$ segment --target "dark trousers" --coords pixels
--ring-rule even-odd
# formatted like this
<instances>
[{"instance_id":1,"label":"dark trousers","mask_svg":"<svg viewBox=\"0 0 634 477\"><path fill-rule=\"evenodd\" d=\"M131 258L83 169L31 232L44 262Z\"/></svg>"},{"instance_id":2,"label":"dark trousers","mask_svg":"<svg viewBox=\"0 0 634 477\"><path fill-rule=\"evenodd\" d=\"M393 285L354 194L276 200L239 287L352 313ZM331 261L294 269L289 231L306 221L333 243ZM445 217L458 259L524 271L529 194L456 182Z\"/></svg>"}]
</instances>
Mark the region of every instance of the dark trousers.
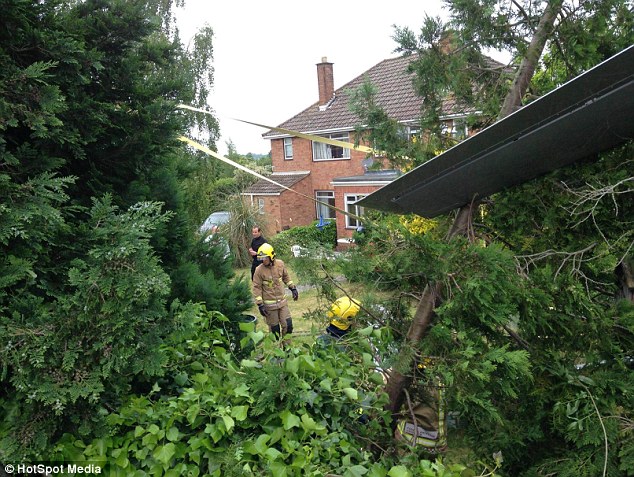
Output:
<instances>
[{"instance_id":1,"label":"dark trousers","mask_svg":"<svg viewBox=\"0 0 634 477\"><path fill-rule=\"evenodd\" d=\"M330 325L326 328L327 333L334 337L338 339L340 339L347 334L350 330L350 329L346 330L342 330L332 324L328 324Z\"/></svg>"}]
</instances>

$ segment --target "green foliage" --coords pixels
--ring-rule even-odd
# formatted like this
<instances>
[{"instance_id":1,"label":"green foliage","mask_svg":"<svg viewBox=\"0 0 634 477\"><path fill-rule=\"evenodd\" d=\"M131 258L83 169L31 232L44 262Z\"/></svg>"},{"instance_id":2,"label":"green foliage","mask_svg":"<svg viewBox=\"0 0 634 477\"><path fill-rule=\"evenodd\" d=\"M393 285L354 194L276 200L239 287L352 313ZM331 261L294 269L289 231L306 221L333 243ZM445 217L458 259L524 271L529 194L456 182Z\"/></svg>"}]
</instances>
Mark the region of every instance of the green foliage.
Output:
<instances>
[{"instance_id":1,"label":"green foliage","mask_svg":"<svg viewBox=\"0 0 634 477\"><path fill-rule=\"evenodd\" d=\"M250 285L243 277L230 281L229 280L234 274L230 258L225 258L225 248L220 244L214 246L202 241L195 250L200 250L202 266L193 261L183 263L172 273L174 296L182 299L205 303L209 309L222 310L229 316L234 317L239 315L251 306Z\"/></svg>"},{"instance_id":2,"label":"green foliage","mask_svg":"<svg viewBox=\"0 0 634 477\"><path fill-rule=\"evenodd\" d=\"M241 206L235 203L236 195L258 179L254 176L244 171L235 168L223 162L199 152L191 166L194 170L193 174L184 180L184 185L190 204L189 208L192 214L192 218L195 223L200 224L214 211L227 210L232 207L240 210ZM229 142L227 158L233 161L261 174L267 174L271 172L270 157L266 166L263 160L254 160L250 154L243 156L236 152L233 143ZM239 264L250 257L239 255L235 261ZM236 215L242 215L243 212Z\"/></svg>"},{"instance_id":3,"label":"green foliage","mask_svg":"<svg viewBox=\"0 0 634 477\"><path fill-rule=\"evenodd\" d=\"M392 166L401 170L413 167L435 156L440 145L432 140L430 141L410 140L407 129L399 122L391 118L387 114L375 101L376 90L367 77L361 86L351 92L349 100L350 108L361 120L361 125L357 126L355 138L358 144L363 139L365 143L372 144L374 149L378 151L383 151Z\"/></svg>"},{"instance_id":4,"label":"green foliage","mask_svg":"<svg viewBox=\"0 0 634 477\"><path fill-rule=\"evenodd\" d=\"M228 197L237 191L237 185L233 177L223 177L220 168L221 162L200 152L192 162L191 167L192 172L183 182L185 192L189 202L192 219L193 224L199 227L212 212L217 211L224 210L224 204ZM230 173L227 170L225 174Z\"/></svg>"},{"instance_id":5,"label":"green foliage","mask_svg":"<svg viewBox=\"0 0 634 477\"><path fill-rule=\"evenodd\" d=\"M111 475L129 475L140 472L149 474L234 476L245 475L321 476L327 474L385 476L429 475L433 477L466 475L467 468L462 465L417 460L400 463L395 457L373 455L371 443L379 445L388 439L383 423L387 416L382 409L386 397L380 392L381 377L372 370L372 360L359 359L368 349L368 342L362 337L351 340L347 351L313 349L305 345L284 351L266 339L262 341L262 332L249 333L249 339L259 343L260 358L235 361L222 329L227 320L222 314L189 308L181 310L183 327L176 340L163 347L170 358L166 364L168 380L155 384L149 395L132 397L121 409L108 415L109 432L102 437L89 441L79 440L71 434L63 435L48 456L53 461L87 460L103 464ZM361 413L370 419L360 422Z\"/></svg>"},{"instance_id":6,"label":"green foliage","mask_svg":"<svg viewBox=\"0 0 634 477\"><path fill-rule=\"evenodd\" d=\"M114 473L242 475L475 475L472 468L393 453L380 375L374 371L377 354L389 365L398 349L446 383L450 411L459 412L465 438L478 460L487 461L495 452L497 465L506 475L629 475L634 473L632 422L634 313L630 302L613 299L627 284L612 271L632 261L632 145L601 156L600 161L577 165L494 197L482 208L476 224L477 241L443 243L447 222L420 233L391 218L373 221L341 264L330 259L335 231L310 227L284 232L274 244L283 257L295 243L312 251L306 262L316 281L341 270L352 279L367 281L393 297L363 298L380 323L391 323L393 330L362 330L346 344L345 352L302 345L283 349L239 320L249 303L248 284L239 279L229 286L231 271L219 248L193 240L193 232L209 212L195 206L249 180L188 154L174 138L193 125L212 148L219 132L213 116L174 112L175 102L204 106L212 79L213 31L203 29L189 52L158 28L161 22L147 13L169 7L172 2L84 1L80 2L12 0L4 6L0 45L0 301L0 460L94 460L108 464ZM427 19L419 37L397 29L403 51L420 54L412 69L428 109L422 125L436 125L440 100L449 91L492 119L506 88L504 76L487 68L476 46L513 46L521 56L537 15L516 16L521 2L451 1L457 47L448 55L436 48L445 30L438 20ZM583 3L563 17L531 92L539 94L632 42L632 11L624 0ZM370 138L397 158L407 155L420 159L444 143L403 144L399 128L372 103L372 89L367 85L358 95L369 103L358 110L377 127ZM408 350L401 341L423 286L441 283L436 312L424 342ZM233 252L245 253L250 235L249 215L240 213ZM412 395L415 399L421 368L414 368ZM359 408L370 420L360 425Z\"/></svg>"},{"instance_id":7,"label":"green foliage","mask_svg":"<svg viewBox=\"0 0 634 477\"><path fill-rule=\"evenodd\" d=\"M632 472L632 378L631 351L634 347L631 301L615 300L624 285L613 272L631 255L632 231L632 144L602 154L598 160L571 166L493 197L475 218L473 243L455 239L445 244L446 224L442 221L425 233L413 233L395 217L373 217L357 246L338 266L349 277L392 293L392 304L407 296L419 297L426 284L442 283L432 324L417 349L405 350L398 340L408 329L407 307L390 306L390 312L385 314L398 342L393 344L446 383L449 411L458 412L466 444L481 459L500 452L504 459L499 471L507 475L604 475L627 475ZM416 396L420 368L402 368L398 361L393 365L411 376L410 396Z\"/></svg>"},{"instance_id":8,"label":"green foliage","mask_svg":"<svg viewBox=\"0 0 634 477\"><path fill-rule=\"evenodd\" d=\"M87 432L98 418L85 419L104 405L115 402L129 391L132 379L137 374L156 375L161 373L161 354L158 348L162 338L173 329L172 319L164 306L169 292L169 281L149 243L154 227L169 219L169 215L160 213L160 204L143 202L121 214L108 198L94 204L82 238L88 247L85 257L74 260L67 271L67 293L48 300L23 293L14 298L0 322L0 335L4 344L0 351L3 379L13 389L11 398L15 411L3 424L7 427L1 441L12 444L3 448L12 449L17 445L32 452L41 450L53 431L67 430L79 425L80 432Z\"/></svg>"},{"instance_id":9,"label":"green foliage","mask_svg":"<svg viewBox=\"0 0 634 477\"><path fill-rule=\"evenodd\" d=\"M336 244L336 225L334 221L330 221L326 226L319 228L315 225L319 223L316 221L311 224L306 226L297 226L285 231L280 232L270 239L270 243L274 246L277 256L286 259L291 258L291 246L298 245L307 250L307 252L315 254L323 253L327 254L332 251Z\"/></svg>"},{"instance_id":10,"label":"green foliage","mask_svg":"<svg viewBox=\"0 0 634 477\"><path fill-rule=\"evenodd\" d=\"M473 31L462 21L446 25L438 18L426 17L418 37L408 28L395 28L394 40L399 44L397 51L414 56L408 70L415 74L414 85L423 101L421 124L428 136L425 140L430 142L430 147L442 150L455 144L455 140L443 134L441 128L441 117L448 112L442 109L448 99L453 99L463 114L472 116L467 119L472 127L486 125L498 114L502 100L507 91L511 73L500 65L491 64L482 52L487 42L473 41ZM461 14L466 2L451 2L452 13L457 16Z\"/></svg>"},{"instance_id":11,"label":"green foliage","mask_svg":"<svg viewBox=\"0 0 634 477\"><path fill-rule=\"evenodd\" d=\"M3 4L3 27L0 33L0 271L0 402L2 412L0 456L34 455L46 448L47 440L68 429L86 436L100 428L105 409L115 407L124 394L150 376L162 373L160 344L174 326L167 300L182 293L184 299L206 300L235 314L248 306L248 287L239 283L231 286L225 268L207 272L215 278L213 294L201 287L177 288L175 279L189 265L188 280L195 281L202 273L193 248L193 230L181 184L192 171L192 159L175 137L194 124L213 141L218 128L212 116L199 120L175 111L174 104L205 101L205 86L200 82L209 72L211 31L203 32L207 42L197 42L196 52L206 49L207 56L185 51L178 41L159 31L160 22L150 14L157 3L93 0L82 2L13 0Z\"/></svg>"},{"instance_id":12,"label":"green foliage","mask_svg":"<svg viewBox=\"0 0 634 477\"><path fill-rule=\"evenodd\" d=\"M248 202L238 195L235 194L227 198L223 210L229 211L231 215L229 222L222 228L221 233L227 240L235 266L240 267L247 267L251 265L252 261L252 257L248 252L252 238L252 230L254 226L261 226L264 230L264 225L260 222L264 218L255 207L251 206Z\"/></svg>"},{"instance_id":13,"label":"green foliage","mask_svg":"<svg viewBox=\"0 0 634 477\"><path fill-rule=\"evenodd\" d=\"M546 5L554 4L559 14L544 61L527 91L520 92L524 102L529 102L634 43L634 11L629 0L616 0L579 2L568 0L557 2L542 2L538 5L529 0L509 2L490 0L452 0L446 2L451 20L445 23L439 18L426 17L418 35L406 27L395 27L394 39L400 45L396 50L414 57L410 70L416 74L415 84L424 102L423 127L443 142L439 129L443 102L448 96L464 104L464 112L479 111L477 117L469 118L479 126L488 124L497 118L509 88L513 71L504 65L495 65L485 59L483 54L490 50L504 51L513 56L509 65L518 65L526 52Z\"/></svg>"},{"instance_id":14,"label":"green foliage","mask_svg":"<svg viewBox=\"0 0 634 477\"><path fill-rule=\"evenodd\" d=\"M447 269L435 270L438 266L443 267L446 262L444 258L448 251L448 246L437 239L443 226L427 234L421 234L410 230L395 216L385 216L371 214L363 233L354 235L358 246L348 255L351 259L341 263L341 270L349 281L369 282L380 290L399 290L404 293L408 293L419 290L427 283L442 279Z\"/></svg>"},{"instance_id":15,"label":"green foliage","mask_svg":"<svg viewBox=\"0 0 634 477\"><path fill-rule=\"evenodd\" d=\"M622 0L607 0L602 2L586 2L579 4L579 8L567 14L559 24L555 32L557 40L544 57L544 67L534 82L536 95L553 90L552 86L561 84L628 47L634 43L634 11L631 2Z\"/></svg>"},{"instance_id":16,"label":"green foliage","mask_svg":"<svg viewBox=\"0 0 634 477\"><path fill-rule=\"evenodd\" d=\"M629 352L634 346L628 308L615 301L622 296L631 300L632 188L632 144L496 195L481 208L470 233L476 246L453 240L447 247L433 245L444 225L423 239L383 220L377 222L379 229L367 231L351 261L341 267L347 275L420 296L423 286L443 284L431 325L423 342L402 356L433 356L433 370L447 382L450 405L460 412L466 438L478 457L500 452L505 457L502 469L510 475L628 475L632 472L631 445L632 373ZM554 2L503 2L484 0L447 1L452 20L445 26L440 19L426 18L418 36L408 29L396 28L395 37L402 53L414 55L411 70L425 105L422 124L431 131L431 142L442 113L442 101L449 96L480 112L483 125L497 117L510 83L508 72L482 60L483 48L508 49L517 65L523 59L545 6ZM633 43L632 10L630 1L574 2L556 2L557 22L538 70L527 90L521 92L524 103L536 98ZM369 105L363 118L376 118L370 125L386 129L372 134L376 138L393 136L393 127L372 111L371 94L365 94Z\"/></svg>"}]
</instances>

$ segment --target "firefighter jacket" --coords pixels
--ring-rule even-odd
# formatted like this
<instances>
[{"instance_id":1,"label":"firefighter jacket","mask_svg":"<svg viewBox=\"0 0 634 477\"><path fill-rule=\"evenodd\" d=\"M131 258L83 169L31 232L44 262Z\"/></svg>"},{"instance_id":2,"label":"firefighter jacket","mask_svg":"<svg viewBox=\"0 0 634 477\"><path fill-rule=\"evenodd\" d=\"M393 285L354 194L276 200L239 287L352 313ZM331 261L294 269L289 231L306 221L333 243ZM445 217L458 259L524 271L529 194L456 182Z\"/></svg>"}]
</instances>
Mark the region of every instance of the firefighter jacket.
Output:
<instances>
[{"instance_id":1,"label":"firefighter jacket","mask_svg":"<svg viewBox=\"0 0 634 477\"><path fill-rule=\"evenodd\" d=\"M285 288L294 286L283 261L279 259L275 259L271 265L267 267L263 263L256 268L253 278L253 293L255 298L256 304L264 304L274 309L276 304L286 303Z\"/></svg>"}]
</instances>

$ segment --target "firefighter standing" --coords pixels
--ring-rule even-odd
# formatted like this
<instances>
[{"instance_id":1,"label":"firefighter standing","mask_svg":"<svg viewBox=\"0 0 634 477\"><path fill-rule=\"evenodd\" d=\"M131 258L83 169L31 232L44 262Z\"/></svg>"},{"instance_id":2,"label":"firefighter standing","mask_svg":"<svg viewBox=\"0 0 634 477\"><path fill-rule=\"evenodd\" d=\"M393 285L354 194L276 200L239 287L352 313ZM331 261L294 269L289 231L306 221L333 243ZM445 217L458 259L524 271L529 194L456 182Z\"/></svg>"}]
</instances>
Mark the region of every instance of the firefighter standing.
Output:
<instances>
[{"instance_id":1,"label":"firefighter standing","mask_svg":"<svg viewBox=\"0 0 634 477\"><path fill-rule=\"evenodd\" d=\"M299 294L296 287L290 277L283 261L275 258L274 248L269 243L264 243L258 249L257 256L262 262L255 270L253 277L253 292L260 314L265 318L271 332L277 337L292 333L293 325L285 293L285 286L290 289L294 302L298 299Z\"/></svg>"}]
</instances>

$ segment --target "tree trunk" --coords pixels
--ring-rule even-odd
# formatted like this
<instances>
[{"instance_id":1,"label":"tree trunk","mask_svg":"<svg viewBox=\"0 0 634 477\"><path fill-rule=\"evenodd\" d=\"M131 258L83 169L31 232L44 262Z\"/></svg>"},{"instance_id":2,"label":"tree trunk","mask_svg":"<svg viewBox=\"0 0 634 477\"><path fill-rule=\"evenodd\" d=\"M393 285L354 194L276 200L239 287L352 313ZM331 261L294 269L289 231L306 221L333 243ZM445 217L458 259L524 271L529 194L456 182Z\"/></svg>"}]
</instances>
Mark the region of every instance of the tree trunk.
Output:
<instances>
[{"instance_id":1,"label":"tree trunk","mask_svg":"<svg viewBox=\"0 0 634 477\"><path fill-rule=\"evenodd\" d=\"M552 31L555 19L561 8L562 0L551 0L546 7L539 22L524 58L521 63L510 90L506 97L502 108L498 116L498 120L502 119L521 107L521 101L527 90L548 38ZM441 291L439 283L427 285L425 289L409 328L404 345L404 349L400 354L398 362L402 369L412 369L412 354L407 349L419 350L419 343L424 337L432 321L435 305ZM389 398L389 402L386 407L393 415L392 427L396 426L396 416L402 406L404 398L403 390L411 384L411 376L405 375L394 369L390 374L386 387ZM448 240L459 234L464 235L468 232L472 217L472 212L476 207L475 202L461 207L448 236Z\"/></svg>"},{"instance_id":2,"label":"tree trunk","mask_svg":"<svg viewBox=\"0 0 634 477\"><path fill-rule=\"evenodd\" d=\"M616 272L618 282L620 287L616 297L619 299L625 299L634 302L634 260L625 258L617 267Z\"/></svg>"},{"instance_id":3,"label":"tree trunk","mask_svg":"<svg viewBox=\"0 0 634 477\"><path fill-rule=\"evenodd\" d=\"M431 322L433 316L435 303L440 290L440 285L437 283L427 285L424 290L409 328L406 338L404 348L411 346L417 348ZM398 412L403 404L404 396L403 390L409 387L412 379L409 374L404 374L393 368L390 372L386 388L386 391L389 397L389 402L387 408L391 413L393 418L392 423L394 427L396 423L395 416ZM407 370L411 367L411 356L407 349L403 349L397 362L401 363L407 361Z\"/></svg>"},{"instance_id":4,"label":"tree trunk","mask_svg":"<svg viewBox=\"0 0 634 477\"><path fill-rule=\"evenodd\" d=\"M498 121L522 107L522 99L527 90L545 46L546 42L551 34L553 29L554 22L561 8L562 0L550 0L544 11L523 59L517 71L513 82L510 91L508 92L498 117Z\"/></svg>"},{"instance_id":5,"label":"tree trunk","mask_svg":"<svg viewBox=\"0 0 634 477\"><path fill-rule=\"evenodd\" d=\"M411 355L407 350L412 348L418 349L419 345L432 321L435 305L441 291L440 283L426 285L411 323L405 340L404 347L400 354L398 362L404 365L406 369L412 368ZM386 409L390 411L393 417L392 426L396 425L396 415L403 404L404 396L403 390L411 384L411 376L402 373L396 369L392 369L386 387L386 391L389 397L389 402ZM458 235L465 235L468 231L472 215L472 209L476 207L475 202L462 207L459 211L457 216L447 237L448 240Z\"/></svg>"}]
</instances>

